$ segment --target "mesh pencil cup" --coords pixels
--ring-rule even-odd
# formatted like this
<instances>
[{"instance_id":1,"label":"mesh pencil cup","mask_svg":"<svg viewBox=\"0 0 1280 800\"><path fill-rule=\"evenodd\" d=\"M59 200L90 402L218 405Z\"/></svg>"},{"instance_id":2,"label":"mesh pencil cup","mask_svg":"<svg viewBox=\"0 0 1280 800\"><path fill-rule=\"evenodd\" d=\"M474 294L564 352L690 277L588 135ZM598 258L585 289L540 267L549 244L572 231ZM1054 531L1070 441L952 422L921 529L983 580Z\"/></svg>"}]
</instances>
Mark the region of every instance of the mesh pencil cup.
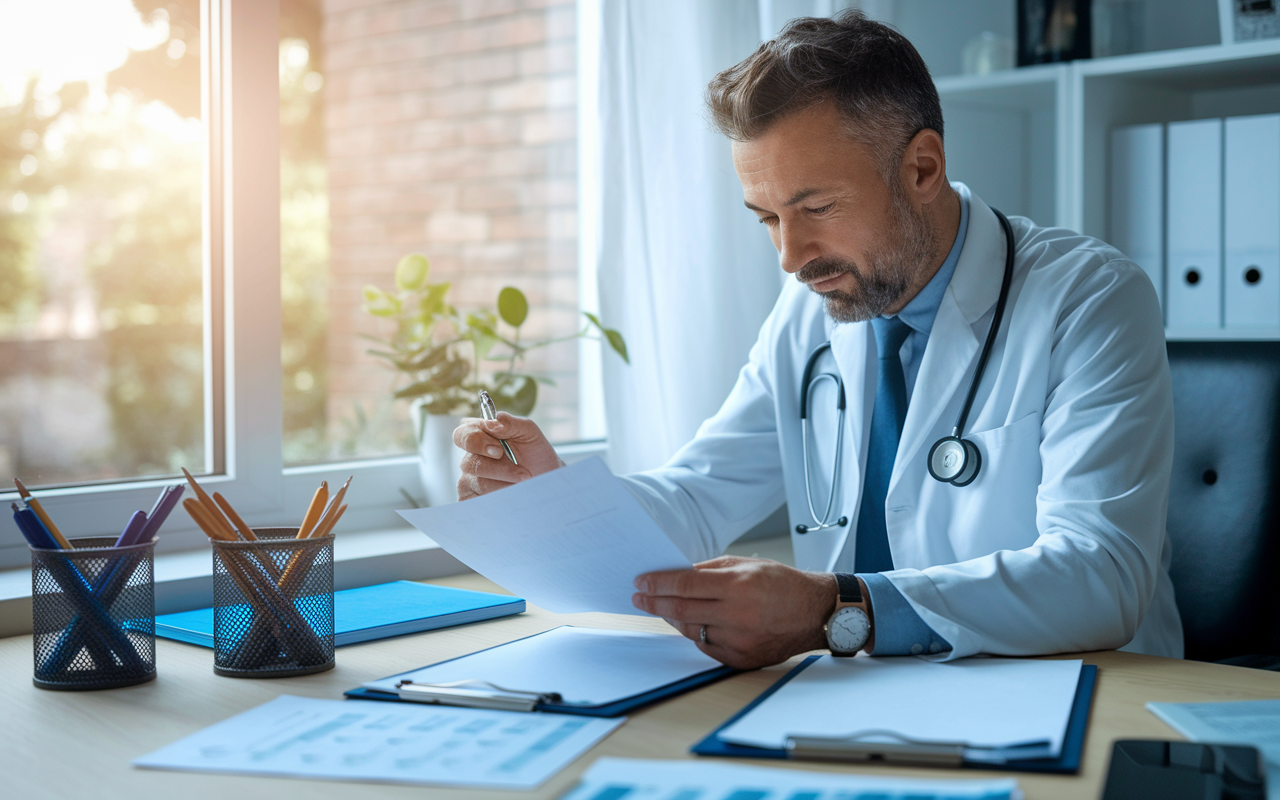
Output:
<instances>
[{"instance_id":1,"label":"mesh pencil cup","mask_svg":"<svg viewBox=\"0 0 1280 800\"><path fill-rule=\"evenodd\" d=\"M296 538L298 528L266 528L253 530L258 541L232 541L212 540L214 607L214 672L229 677L279 677L303 675L331 669L334 665L333 535L304 539Z\"/></svg>"},{"instance_id":2,"label":"mesh pencil cup","mask_svg":"<svg viewBox=\"0 0 1280 800\"><path fill-rule=\"evenodd\" d=\"M39 688L59 690L86 690L125 687L155 679L154 542L114 548L115 537L89 537L70 540L74 550L31 548L34 671L33 682Z\"/></svg>"}]
</instances>

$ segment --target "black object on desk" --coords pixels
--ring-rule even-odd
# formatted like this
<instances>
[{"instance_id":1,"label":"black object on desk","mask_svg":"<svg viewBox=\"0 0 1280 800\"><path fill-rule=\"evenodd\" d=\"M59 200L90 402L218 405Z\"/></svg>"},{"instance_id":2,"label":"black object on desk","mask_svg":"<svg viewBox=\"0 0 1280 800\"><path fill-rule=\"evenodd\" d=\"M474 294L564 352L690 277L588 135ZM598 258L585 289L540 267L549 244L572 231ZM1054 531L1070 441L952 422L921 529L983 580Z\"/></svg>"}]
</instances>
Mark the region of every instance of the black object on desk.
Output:
<instances>
[{"instance_id":1,"label":"black object on desk","mask_svg":"<svg viewBox=\"0 0 1280 800\"><path fill-rule=\"evenodd\" d=\"M1259 752L1252 746L1222 745L1160 740L1118 740L1113 745L1102 800L1265 800L1266 790Z\"/></svg>"}]
</instances>

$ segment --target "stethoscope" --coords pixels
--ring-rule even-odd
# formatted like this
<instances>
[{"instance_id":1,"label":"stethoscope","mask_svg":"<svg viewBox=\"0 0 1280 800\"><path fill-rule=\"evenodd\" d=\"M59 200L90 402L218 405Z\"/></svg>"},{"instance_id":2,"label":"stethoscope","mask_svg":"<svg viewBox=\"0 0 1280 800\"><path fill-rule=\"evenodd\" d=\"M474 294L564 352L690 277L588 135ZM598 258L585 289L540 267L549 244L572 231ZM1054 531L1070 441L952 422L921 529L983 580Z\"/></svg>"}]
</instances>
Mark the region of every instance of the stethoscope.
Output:
<instances>
[{"instance_id":1,"label":"stethoscope","mask_svg":"<svg viewBox=\"0 0 1280 800\"><path fill-rule=\"evenodd\" d=\"M806 498L814 525L798 524L795 531L800 534L848 525L848 517L843 515L833 522L830 517L837 490L837 480L841 469L843 436L846 402L843 381L835 372L813 373L820 358L832 345L827 341L818 346L808 358L802 376L800 411L802 430L802 452ZM1015 253L1011 225L1000 211L993 209L1006 236L1006 257L1002 284L993 319L963 406L951 435L939 439L930 449L927 462L929 474L936 480L959 487L967 486L976 479L982 464L981 454L975 443L961 436L1001 325L1012 277ZM811 491L808 425L808 404L810 388L827 379L835 385L837 392L837 438L829 496L821 517L816 512Z\"/></svg>"}]
</instances>

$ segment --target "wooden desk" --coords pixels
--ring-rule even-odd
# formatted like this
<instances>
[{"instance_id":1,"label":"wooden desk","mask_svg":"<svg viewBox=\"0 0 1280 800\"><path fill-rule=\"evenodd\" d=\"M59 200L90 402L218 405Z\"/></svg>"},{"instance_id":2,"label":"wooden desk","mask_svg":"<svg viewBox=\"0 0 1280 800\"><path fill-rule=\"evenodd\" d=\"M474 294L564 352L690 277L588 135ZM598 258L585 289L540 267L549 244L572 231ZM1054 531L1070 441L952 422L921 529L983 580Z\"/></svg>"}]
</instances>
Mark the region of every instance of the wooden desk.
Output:
<instances>
[{"instance_id":1,"label":"wooden desk","mask_svg":"<svg viewBox=\"0 0 1280 800\"><path fill-rule=\"evenodd\" d=\"M161 798L165 800L317 798L504 797L556 798L569 788L590 763L602 755L674 759L689 758L688 748L763 691L795 663L740 675L633 714L626 724L536 792L497 792L141 770L130 767L130 760L284 693L320 698L340 698L342 692L367 681L565 624L670 632L662 621L597 614L557 615L533 608L523 615L451 629L338 649L335 670L298 678L248 680L217 677L212 671L212 650L158 639L158 680L145 685L108 691L71 693L38 690L31 684L32 662L31 636L0 639L0 795L11 798ZM1143 708L1147 701L1205 701L1280 697L1280 674L1115 652L1086 653L1085 660L1100 667L1082 772L1076 776L1016 775L1028 799L1098 798L1112 740L1131 737L1181 738ZM868 774L931 777L993 777L1002 772L863 767ZM474 575L440 579L437 583L498 592L492 584ZM834 765L802 764L799 768L830 771L859 771ZM752 762L772 766L788 766L781 762Z\"/></svg>"}]
</instances>

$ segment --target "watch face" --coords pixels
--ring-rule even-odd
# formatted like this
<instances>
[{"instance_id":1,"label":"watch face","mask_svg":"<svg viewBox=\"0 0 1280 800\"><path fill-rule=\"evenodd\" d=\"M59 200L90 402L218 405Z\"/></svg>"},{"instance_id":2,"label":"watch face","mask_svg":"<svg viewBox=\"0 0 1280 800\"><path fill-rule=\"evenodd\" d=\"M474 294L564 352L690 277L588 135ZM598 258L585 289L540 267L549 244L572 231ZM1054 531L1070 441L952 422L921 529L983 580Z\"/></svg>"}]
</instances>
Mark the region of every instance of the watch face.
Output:
<instances>
[{"instance_id":1,"label":"watch face","mask_svg":"<svg viewBox=\"0 0 1280 800\"><path fill-rule=\"evenodd\" d=\"M831 618L827 627L827 638L831 649L841 652L856 652L864 646L869 636L870 625L867 615L860 607L845 607L837 611Z\"/></svg>"}]
</instances>

